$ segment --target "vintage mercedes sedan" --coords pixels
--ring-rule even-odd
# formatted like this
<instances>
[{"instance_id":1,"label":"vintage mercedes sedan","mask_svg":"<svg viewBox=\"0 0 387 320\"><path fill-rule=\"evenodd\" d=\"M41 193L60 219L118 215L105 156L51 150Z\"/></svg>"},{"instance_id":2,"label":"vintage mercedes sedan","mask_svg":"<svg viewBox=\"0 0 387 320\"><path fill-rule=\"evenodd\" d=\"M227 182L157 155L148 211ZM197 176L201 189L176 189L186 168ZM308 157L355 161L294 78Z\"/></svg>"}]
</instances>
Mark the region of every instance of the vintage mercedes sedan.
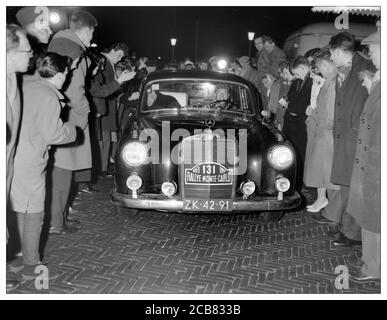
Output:
<instances>
[{"instance_id":1,"label":"vintage mercedes sedan","mask_svg":"<svg viewBox=\"0 0 387 320\"><path fill-rule=\"evenodd\" d=\"M112 201L120 211L135 212L142 210L151 210L186 213L210 212L215 213L223 213L262 212L267 221L279 219L285 211L297 208L301 201L300 195L295 190L296 160L294 149L284 134L265 122L261 115L261 105L258 91L252 84L236 75L205 71L163 71L150 74L142 83L138 107L132 110L133 116L120 141L116 157L116 163Z\"/></svg>"}]
</instances>

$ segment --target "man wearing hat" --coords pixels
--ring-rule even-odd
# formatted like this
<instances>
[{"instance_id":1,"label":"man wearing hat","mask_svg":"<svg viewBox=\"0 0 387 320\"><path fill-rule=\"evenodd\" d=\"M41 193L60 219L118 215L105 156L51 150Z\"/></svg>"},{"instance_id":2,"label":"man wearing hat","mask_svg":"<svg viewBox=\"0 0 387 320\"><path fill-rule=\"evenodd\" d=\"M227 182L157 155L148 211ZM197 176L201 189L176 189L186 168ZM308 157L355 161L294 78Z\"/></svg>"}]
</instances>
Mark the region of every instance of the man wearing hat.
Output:
<instances>
[{"instance_id":1,"label":"man wearing hat","mask_svg":"<svg viewBox=\"0 0 387 320\"><path fill-rule=\"evenodd\" d=\"M47 7L38 7L33 6L29 7L24 7L17 12L16 18L19 23L27 33L27 37L33 51L33 56L30 61L28 72L30 74L34 73L36 68L36 63L37 59L47 51L47 45L49 41L50 35L53 33L50 28L49 23L49 11Z\"/></svg>"},{"instance_id":2,"label":"man wearing hat","mask_svg":"<svg viewBox=\"0 0 387 320\"><path fill-rule=\"evenodd\" d=\"M364 108L360 116L360 120L354 168L352 174L349 196L347 211L351 214L362 229L362 260L361 267L356 274L352 275L353 281L367 281L376 279L380 279L381 271L381 191L380 187L381 183L381 97L380 74L381 56L380 31L377 31L362 41L362 44L368 46L371 59L377 70L373 79L370 93L365 103Z\"/></svg>"}]
</instances>

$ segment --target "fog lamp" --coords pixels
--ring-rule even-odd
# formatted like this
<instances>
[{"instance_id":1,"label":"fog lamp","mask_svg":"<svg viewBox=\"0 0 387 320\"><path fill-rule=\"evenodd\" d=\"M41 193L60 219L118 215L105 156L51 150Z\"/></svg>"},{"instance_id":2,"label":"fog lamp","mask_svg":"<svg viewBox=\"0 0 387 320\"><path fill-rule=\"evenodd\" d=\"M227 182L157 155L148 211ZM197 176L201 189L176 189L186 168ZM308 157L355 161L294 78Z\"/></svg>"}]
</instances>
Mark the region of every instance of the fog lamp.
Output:
<instances>
[{"instance_id":1,"label":"fog lamp","mask_svg":"<svg viewBox=\"0 0 387 320\"><path fill-rule=\"evenodd\" d=\"M176 192L177 190L176 184L173 182L167 181L169 182L164 182L161 187L161 190L163 194L169 197L173 196Z\"/></svg>"},{"instance_id":2,"label":"fog lamp","mask_svg":"<svg viewBox=\"0 0 387 320\"><path fill-rule=\"evenodd\" d=\"M246 181L242 183L241 188L240 188L242 192L245 196L249 196L253 194L255 191L256 187L254 182L252 181Z\"/></svg>"},{"instance_id":3,"label":"fog lamp","mask_svg":"<svg viewBox=\"0 0 387 320\"><path fill-rule=\"evenodd\" d=\"M290 186L290 182L287 178L283 177L276 179L275 184L277 191L281 192L285 192L289 190Z\"/></svg>"},{"instance_id":4,"label":"fog lamp","mask_svg":"<svg viewBox=\"0 0 387 320\"><path fill-rule=\"evenodd\" d=\"M132 191L136 191L141 188L142 184L142 181L141 177L136 174L133 174L127 178L126 184L128 188Z\"/></svg>"}]
</instances>

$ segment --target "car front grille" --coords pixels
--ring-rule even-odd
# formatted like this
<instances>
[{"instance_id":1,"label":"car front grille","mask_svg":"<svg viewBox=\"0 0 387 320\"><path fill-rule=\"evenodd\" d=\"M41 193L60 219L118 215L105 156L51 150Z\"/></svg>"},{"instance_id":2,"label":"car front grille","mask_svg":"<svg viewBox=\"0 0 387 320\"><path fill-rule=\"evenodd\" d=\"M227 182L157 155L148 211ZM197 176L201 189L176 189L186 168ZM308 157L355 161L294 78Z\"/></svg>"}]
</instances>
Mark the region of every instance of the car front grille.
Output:
<instances>
[{"instance_id":1,"label":"car front grille","mask_svg":"<svg viewBox=\"0 0 387 320\"><path fill-rule=\"evenodd\" d=\"M234 174L234 163L236 156L236 142L232 139L228 139L221 135L219 135L207 128L202 134L195 135L184 139L181 144L179 172L179 176L181 196L186 199L231 199L235 197L237 178Z\"/></svg>"}]
</instances>

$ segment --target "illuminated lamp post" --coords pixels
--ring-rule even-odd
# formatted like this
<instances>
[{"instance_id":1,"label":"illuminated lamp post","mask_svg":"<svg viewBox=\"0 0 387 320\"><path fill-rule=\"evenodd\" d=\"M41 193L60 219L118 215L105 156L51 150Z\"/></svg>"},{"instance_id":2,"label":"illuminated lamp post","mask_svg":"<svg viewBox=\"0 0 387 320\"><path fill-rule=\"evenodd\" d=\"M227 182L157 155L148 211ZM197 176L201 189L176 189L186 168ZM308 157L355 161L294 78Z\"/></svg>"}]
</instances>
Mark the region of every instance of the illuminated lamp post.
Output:
<instances>
[{"instance_id":1,"label":"illuminated lamp post","mask_svg":"<svg viewBox=\"0 0 387 320\"><path fill-rule=\"evenodd\" d=\"M249 48L249 55L248 53L249 58L251 58L252 42L254 39L255 33L253 32L248 32Z\"/></svg>"},{"instance_id":2,"label":"illuminated lamp post","mask_svg":"<svg viewBox=\"0 0 387 320\"><path fill-rule=\"evenodd\" d=\"M171 38L170 42L171 40L172 52L172 63L174 60L174 48L176 44L177 40L176 38Z\"/></svg>"},{"instance_id":3,"label":"illuminated lamp post","mask_svg":"<svg viewBox=\"0 0 387 320\"><path fill-rule=\"evenodd\" d=\"M56 12L50 12L49 17L51 23L53 24L57 24L59 23L61 19L59 14Z\"/></svg>"}]
</instances>

